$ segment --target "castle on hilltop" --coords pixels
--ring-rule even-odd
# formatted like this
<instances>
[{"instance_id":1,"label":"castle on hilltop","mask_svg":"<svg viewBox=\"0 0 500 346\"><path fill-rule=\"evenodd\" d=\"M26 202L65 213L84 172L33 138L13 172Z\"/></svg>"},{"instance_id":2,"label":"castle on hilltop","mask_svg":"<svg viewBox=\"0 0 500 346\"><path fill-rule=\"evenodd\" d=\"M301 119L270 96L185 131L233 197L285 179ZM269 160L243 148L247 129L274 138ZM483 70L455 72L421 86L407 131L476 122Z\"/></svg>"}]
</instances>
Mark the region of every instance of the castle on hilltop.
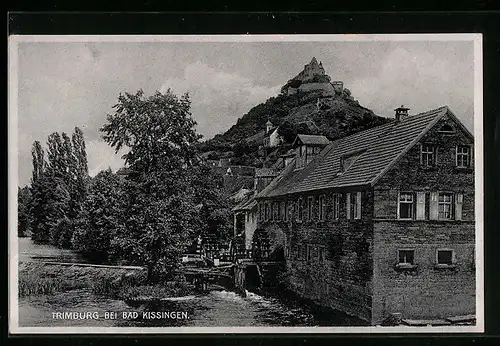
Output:
<instances>
[{"instance_id":1,"label":"castle on hilltop","mask_svg":"<svg viewBox=\"0 0 500 346\"><path fill-rule=\"evenodd\" d=\"M281 92L288 95L296 94L298 92L321 91L326 96L330 96L341 95L343 90L343 81L335 81L331 82L331 78L326 73L321 61L318 63L317 59L314 56L309 64L304 65L304 68L297 76L290 80L282 87Z\"/></svg>"}]
</instances>

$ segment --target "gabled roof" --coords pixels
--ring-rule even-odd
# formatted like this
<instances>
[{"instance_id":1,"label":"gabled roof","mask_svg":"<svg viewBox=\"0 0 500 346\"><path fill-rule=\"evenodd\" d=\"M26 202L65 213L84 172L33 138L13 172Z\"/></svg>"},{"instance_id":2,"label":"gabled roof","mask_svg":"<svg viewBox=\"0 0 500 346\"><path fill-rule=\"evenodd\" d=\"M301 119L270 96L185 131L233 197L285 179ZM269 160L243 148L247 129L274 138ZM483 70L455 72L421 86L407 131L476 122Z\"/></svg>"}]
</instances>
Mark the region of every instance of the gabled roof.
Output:
<instances>
[{"instance_id":1,"label":"gabled roof","mask_svg":"<svg viewBox=\"0 0 500 346\"><path fill-rule=\"evenodd\" d=\"M226 169L226 173L230 173L229 172L233 175L242 176L254 176L255 174L255 167L247 166L230 166Z\"/></svg>"},{"instance_id":2,"label":"gabled roof","mask_svg":"<svg viewBox=\"0 0 500 346\"><path fill-rule=\"evenodd\" d=\"M255 171L255 176L258 177L272 177L277 175L277 174L273 169L269 168L257 168Z\"/></svg>"},{"instance_id":3,"label":"gabled roof","mask_svg":"<svg viewBox=\"0 0 500 346\"><path fill-rule=\"evenodd\" d=\"M299 142L305 145L320 146L325 146L329 144L330 144L330 142L325 136L321 135L312 135L298 134L293 143L292 146L295 147L298 142Z\"/></svg>"},{"instance_id":4,"label":"gabled roof","mask_svg":"<svg viewBox=\"0 0 500 346\"><path fill-rule=\"evenodd\" d=\"M467 130L446 106L420 114L411 116L399 122L394 121L336 140L323 149L308 165L301 170L292 169L296 164L290 164L283 172L256 197L269 197L327 188L337 188L350 186L374 184L413 146L444 116L448 116L456 122L471 139L473 135ZM341 158L354 153L361 153L348 169L341 174Z\"/></svg>"},{"instance_id":5,"label":"gabled roof","mask_svg":"<svg viewBox=\"0 0 500 346\"><path fill-rule=\"evenodd\" d=\"M238 211L251 210L257 205L257 201L256 201L254 196L253 196L250 198L240 203L235 207L231 210L234 211Z\"/></svg>"}]
</instances>

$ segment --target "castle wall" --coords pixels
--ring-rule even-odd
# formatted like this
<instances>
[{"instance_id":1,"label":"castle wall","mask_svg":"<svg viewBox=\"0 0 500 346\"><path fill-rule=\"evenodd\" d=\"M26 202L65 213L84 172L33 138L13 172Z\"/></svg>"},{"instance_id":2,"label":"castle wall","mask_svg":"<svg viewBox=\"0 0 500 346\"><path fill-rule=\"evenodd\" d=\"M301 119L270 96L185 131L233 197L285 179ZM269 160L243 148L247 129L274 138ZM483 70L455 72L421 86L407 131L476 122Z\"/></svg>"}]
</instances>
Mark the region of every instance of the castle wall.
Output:
<instances>
[{"instance_id":1,"label":"castle wall","mask_svg":"<svg viewBox=\"0 0 500 346\"><path fill-rule=\"evenodd\" d=\"M299 86L298 91L303 92L307 92L320 90L323 91L324 95L329 95L333 96L335 93L334 87L329 83L304 83Z\"/></svg>"}]
</instances>

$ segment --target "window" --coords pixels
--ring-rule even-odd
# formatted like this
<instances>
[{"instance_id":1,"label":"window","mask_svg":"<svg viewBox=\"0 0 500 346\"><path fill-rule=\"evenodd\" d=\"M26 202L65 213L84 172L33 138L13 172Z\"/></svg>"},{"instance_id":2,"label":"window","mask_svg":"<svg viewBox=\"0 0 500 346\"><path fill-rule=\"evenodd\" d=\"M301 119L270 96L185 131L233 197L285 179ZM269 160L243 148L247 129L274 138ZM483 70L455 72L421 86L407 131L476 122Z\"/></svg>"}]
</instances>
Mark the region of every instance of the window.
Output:
<instances>
[{"instance_id":1,"label":"window","mask_svg":"<svg viewBox=\"0 0 500 346\"><path fill-rule=\"evenodd\" d=\"M438 207L438 218L443 220L447 220L452 219L452 203L453 195L450 193L441 193L439 194Z\"/></svg>"},{"instance_id":2,"label":"window","mask_svg":"<svg viewBox=\"0 0 500 346\"><path fill-rule=\"evenodd\" d=\"M273 202L273 219L274 221L278 221L279 204L278 202Z\"/></svg>"},{"instance_id":3,"label":"window","mask_svg":"<svg viewBox=\"0 0 500 346\"><path fill-rule=\"evenodd\" d=\"M398 264L409 265L413 265L414 263L414 250L398 250Z\"/></svg>"},{"instance_id":4,"label":"window","mask_svg":"<svg viewBox=\"0 0 500 346\"><path fill-rule=\"evenodd\" d=\"M421 164L425 166L434 166L436 162L436 150L435 146L426 144L421 145Z\"/></svg>"},{"instance_id":5,"label":"window","mask_svg":"<svg viewBox=\"0 0 500 346\"><path fill-rule=\"evenodd\" d=\"M265 220L268 221L270 217L271 212L270 208L270 204L266 202L265 205Z\"/></svg>"},{"instance_id":6,"label":"window","mask_svg":"<svg viewBox=\"0 0 500 346\"><path fill-rule=\"evenodd\" d=\"M325 248L324 246L320 246L318 250L318 260L320 263L324 262L325 258Z\"/></svg>"},{"instance_id":7,"label":"window","mask_svg":"<svg viewBox=\"0 0 500 346\"><path fill-rule=\"evenodd\" d=\"M452 127L448 124L444 124L440 129L438 132L443 133L454 133L454 131Z\"/></svg>"},{"instance_id":8,"label":"window","mask_svg":"<svg viewBox=\"0 0 500 346\"><path fill-rule=\"evenodd\" d=\"M470 147L466 146L459 146L457 147L456 156L456 163L457 167L462 168L466 168L470 167L471 162Z\"/></svg>"},{"instance_id":9,"label":"window","mask_svg":"<svg viewBox=\"0 0 500 346\"><path fill-rule=\"evenodd\" d=\"M442 267L453 266L455 263L455 255L453 250L449 249L438 249L436 255L436 263L438 267Z\"/></svg>"},{"instance_id":10,"label":"window","mask_svg":"<svg viewBox=\"0 0 500 346\"><path fill-rule=\"evenodd\" d=\"M346 202L347 218L350 219L360 219L361 217L361 192L356 192L358 193L347 193L346 198Z\"/></svg>"},{"instance_id":11,"label":"window","mask_svg":"<svg viewBox=\"0 0 500 346\"><path fill-rule=\"evenodd\" d=\"M407 270L413 271L418 267L415 263L415 251L412 249L399 249L397 254L398 258L397 265L396 263L395 269L398 271L409 271Z\"/></svg>"},{"instance_id":12,"label":"window","mask_svg":"<svg viewBox=\"0 0 500 346\"><path fill-rule=\"evenodd\" d=\"M319 220L323 221L324 219L325 221L325 196L323 195L319 197Z\"/></svg>"},{"instance_id":13,"label":"window","mask_svg":"<svg viewBox=\"0 0 500 346\"><path fill-rule=\"evenodd\" d=\"M333 194L333 218L334 220L338 220L340 215L340 194Z\"/></svg>"},{"instance_id":14,"label":"window","mask_svg":"<svg viewBox=\"0 0 500 346\"><path fill-rule=\"evenodd\" d=\"M289 209L288 201L285 201L284 204L284 211L283 218L284 216L284 221L288 221L288 216L289 212L288 207Z\"/></svg>"},{"instance_id":15,"label":"window","mask_svg":"<svg viewBox=\"0 0 500 346\"><path fill-rule=\"evenodd\" d=\"M307 204L307 220L312 220L313 212L312 207L313 209L313 197L308 197Z\"/></svg>"},{"instance_id":16,"label":"window","mask_svg":"<svg viewBox=\"0 0 500 346\"><path fill-rule=\"evenodd\" d=\"M299 197L298 204L298 211L297 220L301 221L303 217L303 201L302 196L300 199Z\"/></svg>"},{"instance_id":17,"label":"window","mask_svg":"<svg viewBox=\"0 0 500 346\"><path fill-rule=\"evenodd\" d=\"M398 218L401 219L413 219L414 215L414 203L413 194L411 193L405 192L401 192L399 195L399 203Z\"/></svg>"},{"instance_id":18,"label":"window","mask_svg":"<svg viewBox=\"0 0 500 346\"><path fill-rule=\"evenodd\" d=\"M311 245L307 245L307 249L306 258L307 261L311 261L313 257L313 246Z\"/></svg>"}]
</instances>

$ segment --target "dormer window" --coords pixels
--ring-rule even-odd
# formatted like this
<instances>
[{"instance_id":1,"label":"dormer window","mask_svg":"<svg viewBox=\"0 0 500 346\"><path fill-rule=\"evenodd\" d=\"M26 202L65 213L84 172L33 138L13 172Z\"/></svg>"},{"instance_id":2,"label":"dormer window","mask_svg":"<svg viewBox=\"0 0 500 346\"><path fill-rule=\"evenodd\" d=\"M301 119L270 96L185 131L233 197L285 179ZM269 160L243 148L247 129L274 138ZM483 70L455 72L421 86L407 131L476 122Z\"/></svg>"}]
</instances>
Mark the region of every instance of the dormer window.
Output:
<instances>
[{"instance_id":1,"label":"dormer window","mask_svg":"<svg viewBox=\"0 0 500 346\"><path fill-rule=\"evenodd\" d=\"M364 151L363 149L363 151L359 151L352 153L346 155L341 158L340 167L341 170L340 173L343 173L349 169L352 165L360 156Z\"/></svg>"}]
</instances>

